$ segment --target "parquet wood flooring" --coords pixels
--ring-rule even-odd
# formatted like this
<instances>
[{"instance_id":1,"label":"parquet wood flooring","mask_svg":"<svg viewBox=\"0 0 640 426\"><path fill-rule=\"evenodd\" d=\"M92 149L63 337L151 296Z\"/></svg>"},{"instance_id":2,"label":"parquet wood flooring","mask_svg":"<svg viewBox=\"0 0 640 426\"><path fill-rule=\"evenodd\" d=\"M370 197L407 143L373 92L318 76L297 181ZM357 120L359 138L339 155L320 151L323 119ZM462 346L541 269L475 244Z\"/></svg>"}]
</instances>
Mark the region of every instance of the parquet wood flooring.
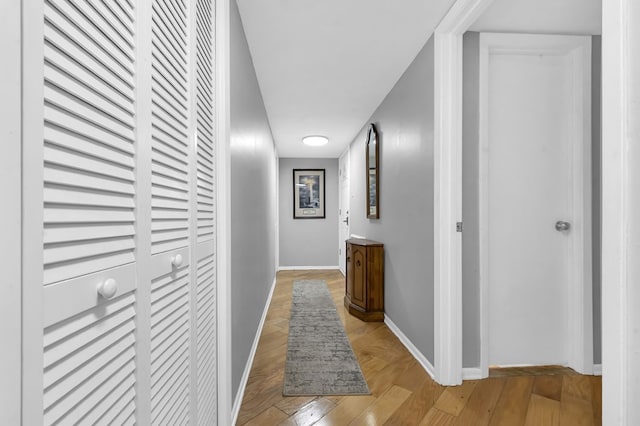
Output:
<instances>
[{"instance_id":1,"label":"parquet wood flooring","mask_svg":"<svg viewBox=\"0 0 640 426\"><path fill-rule=\"evenodd\" d=\"M502 377L525 376L543 376L566 375L578 374L570 368L556 365L550 365L548 366L524 367L498 367L490 368L489 373L489 377Z\"/></svg>"},{"instance_id":2,"label":"parquet wood flooring","mask_svg":"<svg viewBox=\"0 0 640 426\"><path fill-rule=\"evenodd\" d=\"M340 271L282 271L278 273L276 285L245 392L237 422L238 426L249 425L333 426L338 425L498 425L510 426L531 425L601 425L601 377L582 376L567 368L554 366L531 369L492 369L489 379L464 382L462 386L445 387L435 383L389 329L382 323L366 323L348 314L343 307L344 279ZM326 281L341 319L371 391L372 395L360 396L284 397L282 391L293 280L299 279L322 279Z\"/></svg>"}]
</instances>

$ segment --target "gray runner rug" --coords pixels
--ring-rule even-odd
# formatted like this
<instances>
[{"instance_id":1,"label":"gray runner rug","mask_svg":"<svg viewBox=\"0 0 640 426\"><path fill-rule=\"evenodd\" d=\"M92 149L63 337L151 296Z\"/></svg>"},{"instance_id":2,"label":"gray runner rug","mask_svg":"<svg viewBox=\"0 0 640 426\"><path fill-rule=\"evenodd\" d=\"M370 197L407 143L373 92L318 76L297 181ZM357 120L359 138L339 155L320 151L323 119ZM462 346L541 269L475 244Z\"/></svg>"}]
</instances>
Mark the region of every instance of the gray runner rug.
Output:
<instances>
[{"instance_id":1,"label":"gray runner rug","mask_svg":"<svg viewBox=\"0 0 640 426\"><path fill-rule=\"evenodd\" d=\"M302 280L294 282L292 306L290 320L283 392L283 396L338 395L357 395L370 394L368 387L340 320L325 281L321 280Z\"/></svg>"}]
</instances>

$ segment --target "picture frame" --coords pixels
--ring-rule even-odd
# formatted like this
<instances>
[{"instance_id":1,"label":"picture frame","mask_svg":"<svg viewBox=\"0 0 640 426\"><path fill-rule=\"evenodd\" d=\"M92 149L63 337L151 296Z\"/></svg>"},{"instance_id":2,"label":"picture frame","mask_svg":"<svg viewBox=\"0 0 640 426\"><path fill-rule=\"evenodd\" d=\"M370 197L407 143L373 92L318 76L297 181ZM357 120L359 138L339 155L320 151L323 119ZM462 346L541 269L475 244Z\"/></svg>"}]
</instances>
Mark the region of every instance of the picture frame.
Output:
<instances>
[{"instance_id":1,"label":"picture frame","mask_svg":"<svg viewBox=\"0 0 640 426\"><path fill-rule=\"evenodd\" d=\"M293 219L325 219L325 169L293 169Z\"/></svg>"},{"instance_id":2,"label":"picture frame","mask_svg":"<svg viewBox=\"0 0 640 426\"><path fill-rule=\"evenodd\" d=\"M379 136L375 126L372 122L368 127L366 141L365 140L366 160L366 214L368 219L379 219L380 215L379 208L379 172L380 168L379 161Z\"/></svg>"}]
</instances>

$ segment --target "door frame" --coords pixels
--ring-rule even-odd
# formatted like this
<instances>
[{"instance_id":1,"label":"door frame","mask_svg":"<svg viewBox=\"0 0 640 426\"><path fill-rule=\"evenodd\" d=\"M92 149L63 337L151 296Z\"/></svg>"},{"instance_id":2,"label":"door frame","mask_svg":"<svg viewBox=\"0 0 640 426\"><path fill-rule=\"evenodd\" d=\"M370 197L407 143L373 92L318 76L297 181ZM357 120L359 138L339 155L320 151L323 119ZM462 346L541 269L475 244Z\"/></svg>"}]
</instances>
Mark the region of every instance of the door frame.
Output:
<instances>
[{"instance_id":1,"label":"door frame","mask_svg":"<svg viewBox=\"0 0 640 426\"><path fill-rule=\"evenodd\" d=\"M216 232L216 264L217 272L216 279L217 341L216 348L217 374L217 410L218 424L225 424L232 420L232 407L233 403L231 365L232 361L231 342L231 257L230 164L230 56L230 0L216 0L215 5L215 87L216 159Z\"/></svg>"},{"instance_id":2,"label":"door frame","mask_svg":"<svg viewBox=\"0 0 640 426\"><path fill-rule=\"evenodd\" d=\"M22 181L22 359L21 409L22 424L41 424L43 420L43 380L42 376L43 354L43 258L43 172L44 156L42 144L44 139L44 110L43 106L44 92L44 84L24 84L24 82L44 81L44 60L42 47L44 38L44 4L40 2L22 2L22 115L21 119L22 143L22 159L21 163Z\"/></svg>"},{"instance_id":3,"label":"door frame","mask_svg":"<svg viewBox=\"0 0 640 426\"><path fill-rule=\"evenodd\" d=\"M5 62L0 86L0 138L3 142L3 154L0 158L0 192L3 196L3 206L0 210L0 234L3 240L0 246L0 268L3 272L3 294L0 300L0 340L4 346L0 353L0 375L3 379L0 385L0 424L21 424L21 405L22 337L21 333L22 313L21 281L22 245L21 227L22 223L22 175L21 171L22 155L22 84L22 65L21 61L22 45L22 29L21 2L17 0L3 1L0 5L0 15L7 17L6 21L0 28L0 50L4 53Z\"/></svg>"},{"instance_id":4,"label":"door frame","mask_svg":"<svg viewBox=\"0 0 640 426\"><path fill-rule=\"evenodd\" d=\"M593 339L591 208L591 36L569 36L481 33L480 38L479 95L479 137L480 141L479 158L480 280L480 365L482 378L488 377L490 331L489 326L489 187L488 177L489 161L488 106L489 56L493 50L504 54L569 53L572 58L572 117L578 118L571 123L571 136L569 141L572 205L571 217L573 238L569 248L570 261L568 298L566 307L568 319L568 366L583 374L593 374Z\"/></svg>"},{"instance_id":5,"label":"door frame","mask_svg":"<svg viewBox=\"0 0 640 426\"><path fill-rule=\"evenodd\" d=\"M434 158L434 325L434 379L442 385L458 385L462 383L462 302L461 233L456 230L456 222L462 222L462 80L463 35L494 0L457 0L434 31L434 91L435 95Z\"/></svg>"},{"instance_id":6,"label":"door frame","mask_svg":"<svg viewBox=\"0 0 640 426\"><path fill-rule=\"evenodd\" d=\"M338 162L338 172L339 170L338 182L339 210L340 208L338 227L339 225L338 234L338 239L339 237L338 246L339 250L345 247L345 242L340 237L340 232L342 225L341 218L342 214L341 210L343 206L342 205L343 190L342 185L341 165L346 161L347 177L347 200L349 200L349 208L350 206L350 169L350 145L340 156ZM346 261L345 264L344 270L342 270L342 263L345 258L345 253L339 252L339 256L338 263L342 273L346 276ZM349 238L350 230L350 226L347 222L347 230L346 237Z\"/></svg>"},{"instance_id":7,"label":"door frame","mask_svg":"<svg viewBox=\"0 0 640 426\"><path fill-rule=\"evenodd\" d=\"M640 44L638 25L640 13L636 0L602 1L602 233L602 392L603 424L627 425L640 423L640 409L636 403L640 388L640 367L637 362L638 342L636 329L640 328L640 317L637 313L637 277L640 272L637 247L640 240L637 229L640 206L633 194L637 191L639 180L637 173L632 173L640 157L637 147L638 135L637 130L640 108L635 100L638 96L640 81L632 68L637 68L638 59L633 50Z\"/></svg>"}]
</instances>

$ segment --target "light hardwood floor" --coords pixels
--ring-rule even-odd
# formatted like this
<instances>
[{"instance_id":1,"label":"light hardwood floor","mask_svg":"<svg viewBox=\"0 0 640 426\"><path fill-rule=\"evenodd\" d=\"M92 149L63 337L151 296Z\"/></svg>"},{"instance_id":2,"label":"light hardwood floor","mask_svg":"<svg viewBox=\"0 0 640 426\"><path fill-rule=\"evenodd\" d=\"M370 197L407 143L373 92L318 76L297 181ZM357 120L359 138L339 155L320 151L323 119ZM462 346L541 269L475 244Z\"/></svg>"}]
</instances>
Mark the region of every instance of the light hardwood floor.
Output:
<instances>
[{"instance_id":1,"label":"light hardwood floor","mask_svg":"<svg viewBox=\"0 0 640 426\"><path fill-rule=\"evenodd\" d=\"M365 323L349 315L343 307L344 279L340 271L282 271L277 274L277 282L248 381L238 419L237 425L452 425L601 425L601 377L577 375L570 370L551 369L547 375L514 375L508 372L484 380L466 381L461 386L443 387L434 382L389 329L382 323ZM369 396L283 397L282 391L292 287L293 281L299 279L324 279L327 283L346 331L371 391Z\"/></svg>"}]
</instances>

